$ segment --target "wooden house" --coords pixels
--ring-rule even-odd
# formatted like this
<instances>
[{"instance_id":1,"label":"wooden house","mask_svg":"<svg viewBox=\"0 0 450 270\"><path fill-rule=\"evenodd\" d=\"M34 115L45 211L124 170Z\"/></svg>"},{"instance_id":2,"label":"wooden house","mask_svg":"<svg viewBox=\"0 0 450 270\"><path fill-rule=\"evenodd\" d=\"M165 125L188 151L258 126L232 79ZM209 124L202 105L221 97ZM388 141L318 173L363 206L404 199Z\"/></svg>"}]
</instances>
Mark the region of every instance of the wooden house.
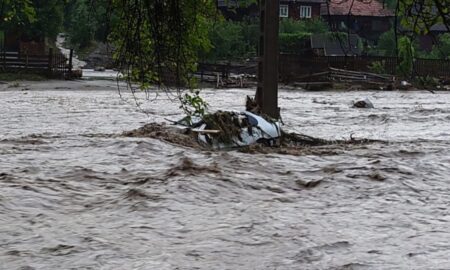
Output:
<instances>
[{"instance_id":1,"label":"wooden house","mask_svg":"<svg viewBox=\"0 0 450 270\"><path fill-rule=\"evenodd\" d=\"M46 39L42 37L32 38L26 36L17 31L8 31L0 33L0 49L6 51L13 52L17 52L21 54L25 54L26 53L32 55L43 55L47 53Z\"/></svg>"},{"instance_id":2,"label":"wooden house","mask_svg":"<svg viewBox=\"0 0 450 270\"><path fill-rule=\"evenodd\" d=\"M321 4L325 3L325 0L280 0L280 18L289 18L297 20L307 19L311 19L320 18Z\"/></svg>"},{"instance_id":3,"label":"wooden house","mask_svg":"<svg viewBox=\"0 0 450 270\"><path fill-rule=\"evenodd\" d=\"M289 18L297 20L304 19L309 19L320 18L321 4L325 2L325 0L280 0L280 4L279 9L280 18ZM255 18L259 17L259 9L257 4L251 4L250 6L246 7L239 6L238 1L236 0L217 0L217 7L221 12L227 20L228 19L238 21L246 17Z\"/></svg>"},{"instance_id":4,"label":"wooden house","mask_svg":"<svg viewBox=\"0 0 450 270\"><path fill-rule=\"evenodd\" d=\"M320 13L323 19L328 22L332 31L336 31L349 32L357 35L365 39L376 42L381 34L387 31L391 28L394 17L394 13L382 3L376 0L366 1L357 1L338 1L340 2L330 1L322 3Z\"/></svg>"}]
</instances>

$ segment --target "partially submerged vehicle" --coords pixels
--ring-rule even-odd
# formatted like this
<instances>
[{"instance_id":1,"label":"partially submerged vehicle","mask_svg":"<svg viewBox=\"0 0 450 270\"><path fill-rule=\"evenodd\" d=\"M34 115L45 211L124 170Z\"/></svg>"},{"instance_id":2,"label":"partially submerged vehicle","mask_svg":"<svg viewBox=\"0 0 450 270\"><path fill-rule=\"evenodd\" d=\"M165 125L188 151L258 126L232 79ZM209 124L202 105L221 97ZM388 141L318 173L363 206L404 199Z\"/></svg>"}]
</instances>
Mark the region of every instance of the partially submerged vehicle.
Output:
<instances>
[{"instance_id":1,"label":"partially submerged vehicle","mask_svg":"<svg viewBox=\"0 0 450 270\"><path fill-rule=\"evenodd\" d=\"M261 116L248 111L239 112L229 111L219 111L213 114L209 114L202 117L186 117L175 123L179 127L193 132L201 144L212 146L214 148L219 149L248 146L254 144L260 143L269 146L274 146L279 144L281 133L281 125L279 121L271 121L266 119Z\"/></svg>"}]
</instances>

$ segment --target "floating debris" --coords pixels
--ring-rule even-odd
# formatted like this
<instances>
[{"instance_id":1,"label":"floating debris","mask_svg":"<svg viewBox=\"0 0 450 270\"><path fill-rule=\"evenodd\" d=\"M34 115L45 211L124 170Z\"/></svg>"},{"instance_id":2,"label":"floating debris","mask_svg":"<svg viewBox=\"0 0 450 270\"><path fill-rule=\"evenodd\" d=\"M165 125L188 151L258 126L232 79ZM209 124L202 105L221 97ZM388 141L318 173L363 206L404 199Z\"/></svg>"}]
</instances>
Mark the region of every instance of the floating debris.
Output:
<instances>
[{"instance_id":1,"label":"floating debris","mask_svg":"<svg viewBox=\"0 0 450 270\"><path fill-rule=\"evenodd\" d=\"M353 107L358 108L374 108L374 106L372 102L367 98L364 100L357 101L353 103Z\"/></svg>"}]
</instances>

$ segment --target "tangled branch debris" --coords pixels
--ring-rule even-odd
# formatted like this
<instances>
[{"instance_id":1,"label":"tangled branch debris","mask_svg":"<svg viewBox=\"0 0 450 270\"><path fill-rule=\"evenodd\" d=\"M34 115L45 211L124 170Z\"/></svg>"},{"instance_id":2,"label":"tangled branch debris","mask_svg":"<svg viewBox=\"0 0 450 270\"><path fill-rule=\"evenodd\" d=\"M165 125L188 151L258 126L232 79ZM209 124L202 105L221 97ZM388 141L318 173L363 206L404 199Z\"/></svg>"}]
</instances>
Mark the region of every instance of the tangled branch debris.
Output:
<instances>
[{"instance_id":1,"label":"tangled branch debris","mask_svg":"<svg viewBox=\"0 0 450 270\"><path fill-rule=\"evenodd\" d=\"M351 137L349 140L327 140L297 133L288 133L281 130L281 136L278 144L270 146L264 143L257 143L243 147L239 147L241 151L249 153L273 153L297 155L305 153L311 153L311 149L326 153L335 153L337 147L341 147L347 145L353 145L373 143L378 141L364 139L360 140ZM208 149L215 148L210 144L206 145L199 140L198 134L195 128L187 127L171 126L163 124L151 123L137 129L123 133L123 136L130 137L147 137L161 140L178 145L200 149ZM236 147L235 140L237 138L241 140L240 136L243 129L247 129L249 134L252 134L253 126L248 122L240 120L235 116L238 113L219 111L213 114L209 114L204 117L202 123L206 125L207 130L212 131L219 131L208 134L220 143L228 143L228 145Z\"/></svg>"}]
</instances>

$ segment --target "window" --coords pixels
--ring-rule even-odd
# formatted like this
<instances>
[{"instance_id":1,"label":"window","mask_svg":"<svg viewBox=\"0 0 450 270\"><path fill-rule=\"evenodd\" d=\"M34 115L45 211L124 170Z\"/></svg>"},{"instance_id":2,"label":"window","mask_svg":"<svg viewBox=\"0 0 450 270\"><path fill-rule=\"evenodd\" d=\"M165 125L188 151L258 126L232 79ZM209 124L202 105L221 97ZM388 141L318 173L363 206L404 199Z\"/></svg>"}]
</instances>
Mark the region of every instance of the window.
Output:
<instances>
[{"instance_id":1,"label":"window","mask_svg":"<svg viewBox=\"0 0 450 270\"><path fill-rule=\"evenodd\" d=\"M289 12L288 5L280 5L280 9L279 13L280 11L279 16L282 17L288 17Z\"/></svg>"},{"instance_id":2,"label":"window","mask_svg":"<svg viewBox=\"0 0 450 270\"><path fill-rule=\"evenodd\" d=\"M311 18L312 13L311 10L312 10L311 6L300 6L300 18Z\"/></svg>"},{"instance_id":3,"label":"window","mask_svg":"<svg viewBox=\"0 0 450 270\"><path fill-rule=\"evenodd\" d=\"M237 0L217 0L217 6L220 7L237 7L238 5Z\"/></svg>"},{"instance_id":4,"label":"window","mask_svg":"<svg viewBox=\"0 0 450 270\"><path fill-rule=\"evenodd\" d=\"M218 0L217 2L217 6L220 7L226 7L227 5L226 1L224 0Z\"/></svg>"}]
</instances>

